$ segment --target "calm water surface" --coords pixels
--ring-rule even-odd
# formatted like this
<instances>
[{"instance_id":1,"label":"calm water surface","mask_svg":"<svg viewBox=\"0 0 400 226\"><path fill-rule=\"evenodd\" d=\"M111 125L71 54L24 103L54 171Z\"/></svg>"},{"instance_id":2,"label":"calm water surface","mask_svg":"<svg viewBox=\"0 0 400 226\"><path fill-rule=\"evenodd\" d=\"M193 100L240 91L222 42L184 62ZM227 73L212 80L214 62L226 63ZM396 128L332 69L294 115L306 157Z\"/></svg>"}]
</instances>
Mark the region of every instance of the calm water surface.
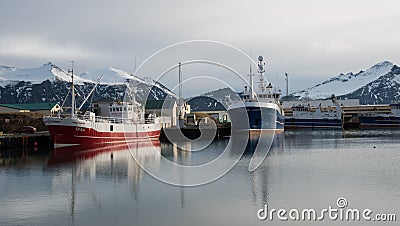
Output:
<instances>
[{"instance_id":1,"label":"calm water surface","mask_svg":"<svg viewBox=\"0 0 400 226\"><path fill-rule=\"evenodd\" d=\"M331 206L336 207L336 200L340 197L346 197L349 208L370 209L377 213L394 213L400 218L400 131L356 131L352 132L330 131L295 131L277 136L267 158L255 172L249 172L248 167L251 155L245 155L233 169L219 180L206 185L188 188L173 186L161 182L146 173L140 168L127 150L98 150L94 153L86 153L77 160L68 159L59 153L48 155L33 155L11 159L6 158L0 167L0 225L16 224L21 225L35 224L44 225L286 225L309 224L309 222L283 222L276 219L261 221L257 218L257 211L265 205L274 209L313 208L319 210ZM192 153L182 151L170 144L159 144L158 148L164 157L177 163L193 162L204 163L218 156L227 145L229 139L221 139L211 144L207 151ZM316 225L337 225L341 224L368 225L396 225L396 222L346 222L326 220L312 223ZM159 157L145 153L147 146L137 146L142 162L156 166L162 171Z\"/></svg>"}]
</instances>

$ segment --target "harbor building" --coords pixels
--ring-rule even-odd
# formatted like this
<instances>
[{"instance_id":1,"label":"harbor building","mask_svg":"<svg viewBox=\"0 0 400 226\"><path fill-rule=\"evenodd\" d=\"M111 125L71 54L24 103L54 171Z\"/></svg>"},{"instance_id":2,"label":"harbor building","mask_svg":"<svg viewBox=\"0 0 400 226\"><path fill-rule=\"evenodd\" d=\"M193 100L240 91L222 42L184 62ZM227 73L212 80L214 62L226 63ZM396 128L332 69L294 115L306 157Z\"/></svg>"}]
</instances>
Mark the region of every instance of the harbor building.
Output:
<instances>
[{"instance_id":1,"label":"harbor building","mask_svg":"<svg viewBox=\"0 0 400 226\"><path fill-rule=\"evenodd\" d=\"M60 105L57 103L25 103L23 104L0 104L0 114L8 114L23 113L27 113L32 112L43 115L48 115L58 113L61 109Z\"/></svg>"}]
</instances>

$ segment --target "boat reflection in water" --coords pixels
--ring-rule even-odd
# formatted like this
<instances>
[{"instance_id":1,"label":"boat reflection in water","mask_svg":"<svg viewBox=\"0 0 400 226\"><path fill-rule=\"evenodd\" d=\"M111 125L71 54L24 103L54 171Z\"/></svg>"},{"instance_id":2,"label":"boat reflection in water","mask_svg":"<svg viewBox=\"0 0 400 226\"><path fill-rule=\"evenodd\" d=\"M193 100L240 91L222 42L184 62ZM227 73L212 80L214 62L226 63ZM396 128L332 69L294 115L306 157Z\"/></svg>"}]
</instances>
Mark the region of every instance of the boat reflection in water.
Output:
<instances>
[{"instance_id":1,"label":"boat reflection in water","mask_svg":"<svg viewBox=\"0 0 400 226\"><path fill-rule=\"evenodd\" d=\"M52 152L50 158L48 162L49 165L53 164L62 163L72 162L81 159L90 159L95 157L101 154L100 158L103 159L105 155L108 161L111 157L116 159L122 156L126 157L130 157L129 151L139 153L136 155L144 158L152 156L152 157L157 158L157 156L153 150L158 150L160 153L161 147L160 141L156 140L148 140L150 141L145 141L126 144L127 143L116 145L110 145L96 144L81 146L74 146L55 148Z\"/></svg>"},{"instance_id":2,"label":"boat reflection in water","mask_svg":"<svg viewBox=\"0 0 400 226\"><path fill-rule=\"evenodd\" d=\"M161 145L160 141L156 140L151 140L144 142L136 142L127 144L113 145L95 145L75 146L56 148L52 151L47 165L51 169L63 169L63 173L66 177L64 182L69 181L71 185L69 195L69 224L74 225L77 211L77 207L86 201L77 199L77 193L81 193L88 189L92 196L92 202L98 201L100 206L103 199L110 199L109 195L101 192L101 190L105 189L109 186L108 182L101 187L91 187L92 181L112 181L111 185L127 182L130 184L132 194L135 202L138 200L140 183L143 177L143 171L139 165L146 164L154 166L158 166L160 161ZM80 185L79 184L85 183L88 187ZM132 157L134 151L135 159ZM68 169L72 171L67 174ZM70 179L67 177L70 173Z\"/></svg>"}]
</instances>

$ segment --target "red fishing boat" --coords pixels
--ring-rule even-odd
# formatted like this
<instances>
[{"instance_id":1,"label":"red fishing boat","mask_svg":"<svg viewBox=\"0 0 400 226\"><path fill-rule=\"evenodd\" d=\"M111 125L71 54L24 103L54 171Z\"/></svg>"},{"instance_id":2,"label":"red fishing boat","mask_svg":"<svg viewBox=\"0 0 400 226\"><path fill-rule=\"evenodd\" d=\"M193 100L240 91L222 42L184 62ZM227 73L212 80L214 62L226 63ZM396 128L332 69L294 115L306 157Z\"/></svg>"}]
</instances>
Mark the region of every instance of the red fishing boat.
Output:
<instances>
[{"instance_id":1,"label":"red fishing boat","mask_svg":"<svg viewBox=\"0 0 400 226\"><path fill-rule=\"evenodd\" d=\"M101 144L106 145L112 145L130 142L158 139L161 131L161 123L157 123L157 118L152 116L146 119L144 117L144 108L141 104L137 103L135 98L131 98L130 102L125 102L121 103L117 102L112 104L108 109L110 113L109 117L96 116L93 112L87 111L83 114L78 114L76 109L73 73L71 69L72 74L71 99L72 104L71 109L71 114L63 115L60 113L56 115L45 116L43 120L49 131L52 137L55 147L61 147L68 146ZM78 109L79 111L88 98L87 97ZM93 88L88 97L89 97L95 88Z\"/></svg>"}]
</instances>

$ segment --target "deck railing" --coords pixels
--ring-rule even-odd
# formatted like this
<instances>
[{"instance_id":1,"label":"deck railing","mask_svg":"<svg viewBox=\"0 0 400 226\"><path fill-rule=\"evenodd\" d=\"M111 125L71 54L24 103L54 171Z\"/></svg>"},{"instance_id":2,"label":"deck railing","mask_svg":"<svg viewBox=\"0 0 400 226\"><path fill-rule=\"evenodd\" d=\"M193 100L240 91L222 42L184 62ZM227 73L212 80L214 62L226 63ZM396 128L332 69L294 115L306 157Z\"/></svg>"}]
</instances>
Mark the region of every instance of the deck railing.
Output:
<instances>
[{"instance_id":1,"label":"deck railing","mask_svg":"<svg viewBox=\"0 0 400 226\"><path fill-rule=\"evenodd\" d=\"M137 119L124 119L112 117L99 116L81 115L76 115L76 113L73 117L80 120L90 121L107 123L124 124L139 124L143 123L148 124L153 123L155 122L155 118L148 118L143 120ZM48 115L43 117L62 118L72 118L72 114L65 114L59 115L61 114L51 114L53 115Z\"/></svg>"}]
</instances>

